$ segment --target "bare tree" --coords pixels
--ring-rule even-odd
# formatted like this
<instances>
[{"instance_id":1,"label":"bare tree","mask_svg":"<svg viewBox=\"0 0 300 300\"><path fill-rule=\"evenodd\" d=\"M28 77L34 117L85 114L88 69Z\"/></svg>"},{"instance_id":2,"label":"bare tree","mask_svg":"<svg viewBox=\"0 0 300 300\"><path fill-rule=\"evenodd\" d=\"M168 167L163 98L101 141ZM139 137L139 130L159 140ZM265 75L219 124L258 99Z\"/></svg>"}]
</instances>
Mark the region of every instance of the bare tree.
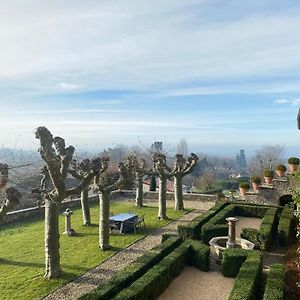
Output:
<instances>
[{"instance_id":1,"label":"bare tree","mask_svg":"<svg viewBox=\"0 0 300 300\"><path fill-rule=\"evenodd\" d=\"M175 206L175 210L182 210L184 209L183 196L182 185L183 177L192 172L193 169L196 165L198 161L198 158L196 154L192 153L191 154L186 161L182 154L176 154L175 158L176 158L174 167L172 171L171 170L171 175L173 175L174 179L174 186Z\"/></svg>"},{"instance_id":2,"label":"bare tree","mask_svg":"<svg viewBox=\"0 0 300 300\"><path fill-rule=\"evenodd\" d=\"M43 193L45 200L45 260L46 264L45 269L45 277L49 279L58 278L62 272L60 263L59 240L59 208L62 200L71 195L80 193L83 189L87 187L92 179L97 175L100 169L99 160L93 160L92 165L91 172L84 177L76 187L67 189L65 184L65 180L68 174L69 166L74 154L74 147L70 146L66 148L64 139L60 137L53 137L49 130L45 127L37 127L35 134L37 139L39 139L41 146L39 150L41 157L46 164L43 170L43 178L41 182L41 193Z\"/></svg>"},{"instance_id":3,"label":"bare tree","mask_svg":"<svg viewBox=\"0 0 300 300\"><path fill-rule=\"evenodd\" d=\"M176 153L179 154L180 154L184 157L187 157L189 152L188 148L188 144L186 140L183 138L181 138L177 145L176 149Z\"/></svg>"},{"instance_id":4,"label":"bare tree","mask_svg":"<svg viewBox=\"0 0 300 300\"><path fill-rule=\"evenodd\" d=\"M71 160L70 167L68 171L73 177L82 180L91 172L92 168L92 164L90 160L91 159L85 159L80 163L75 160ZM89 209L88 195L89 187L86 187L82 189L81 194L81 203L83 222L84 226L88 226L91 225L90 208Z\"/></svg>"},{"instance_id":5,"label":"bare tree","mask_svg":"<svg viewBox=\"0 0 300 300\"><path fill-rule=\"evenodd\" d=\"M285 147L281 145L264 145L264 146L257 150L256 150L255 154L251 159L249 165L249 169L252 174L261 175L261 177L264 170L265 169L274 169L276 165L280 164L284 162L283 156L285 152Z\"/></svg>"},{"instance_id":6,"label":"bare tree","mask_svg":"<svg viewBox=\"0 0 300 300\"><path fill-rule=\"evenodd\" d=\"M145 174L147 173L146 168L146 162L144 158L139 159L135 156L132 155L127 158L130 160L133 167L133 171L135 176L135 182L136 192L135 205L138 207L143 207L143 179Z\"/></svg>"},{"instance_id":7,"label":"bare tree","mask_svg":"<svg viewBox=\"0 0 300 300\"><path fill-rule=\"evenodd\" d=\"M162 220L167 219L166 210L166 189L167 179L171 172L171 168L167 165L166 161L166 157L164 154L160 153L156 153L153 157L154 165L154 169L157 174L158 174L159 180L159 202L158 219Z\"/></svg>"},{"instance_id":8,"label":"bare tree","mask_svg":"<svg viewBox=\"0 0 300 300\"><path fill-rule=\"evenodd\" d=\"M5 189L6 199L3 205L1 205L0 210L0 222L2 222L7 213L8 212L14 209L19 203L19 201L21 197L21 195L19 191L13 187L9 187ZM5 188L8 181L8 170L9 168L7 164L4 164L0 163L0 189L1 189Z\"/></svg>"},{"instance_id":9,"label":"bare tree","mask_svg":"<svg viewBox=\"0 0 300 300\"><path fill-rule=\"evenodd\" d=\"M110 248L109 239L109 216L110 198L112 191L117 190L122 187L126 179L132 171L132 167L130 159L124 162L126 163L119 163L119 173L120 175L118 179L116 179L115 174L111 175L108 171L108 166L109 158L101 158L100 160L101 170L94 180L94 186L95 192L97 192L99 196L100 213L99 218L99 247L103 250L107 250Z\"/></svg>"}]
</instances>

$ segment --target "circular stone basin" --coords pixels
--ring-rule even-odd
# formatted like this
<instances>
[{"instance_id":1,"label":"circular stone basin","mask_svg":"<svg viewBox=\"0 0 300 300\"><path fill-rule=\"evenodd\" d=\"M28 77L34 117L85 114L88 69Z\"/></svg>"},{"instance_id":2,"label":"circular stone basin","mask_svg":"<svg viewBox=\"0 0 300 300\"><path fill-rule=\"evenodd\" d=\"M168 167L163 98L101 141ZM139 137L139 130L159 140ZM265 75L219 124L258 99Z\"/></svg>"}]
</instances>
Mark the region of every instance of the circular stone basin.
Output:
<instances>
[{"instance_id":1,"label":"circular stone basin","mask_svg":"<svg viewBox=\"0 0 300 300\"><path fill-rule=\"evenodd\" d=\"M226 248L226 242L228 241L228 237L227 236L224 236L220 237L216 237L212 238L209 242L210 248L210 255L213 260L219 264L221 263L223 256L223 254ZM235 248L240 248L248 250L253 250L255 246L255 244L245 239L241 238L237 238L236 240L236 244Z\"/></svg>"}]
</instances>

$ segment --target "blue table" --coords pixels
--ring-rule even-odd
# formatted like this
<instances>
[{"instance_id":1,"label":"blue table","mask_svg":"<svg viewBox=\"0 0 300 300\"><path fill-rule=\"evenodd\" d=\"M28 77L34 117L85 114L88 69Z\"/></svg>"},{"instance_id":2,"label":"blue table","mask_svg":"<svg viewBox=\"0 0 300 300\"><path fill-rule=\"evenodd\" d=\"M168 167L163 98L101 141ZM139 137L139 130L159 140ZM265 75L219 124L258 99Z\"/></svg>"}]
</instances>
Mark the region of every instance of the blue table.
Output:
<instances>
[{"instance_id":1,"label":"blue table","mask_svg":"<svg viewBox=\"0 0 300 300\"><path fill-rule=\"evenodd\" d=\"M129 224L133 224L132 223L138 216L137 214L129 213L120 213L120 214L109 217L110 221L114 221L115 223L118 227L121 233L123 233L131 229L133 229L133 227L131 228L129 226Z\"/></svg>"}]
</instances>

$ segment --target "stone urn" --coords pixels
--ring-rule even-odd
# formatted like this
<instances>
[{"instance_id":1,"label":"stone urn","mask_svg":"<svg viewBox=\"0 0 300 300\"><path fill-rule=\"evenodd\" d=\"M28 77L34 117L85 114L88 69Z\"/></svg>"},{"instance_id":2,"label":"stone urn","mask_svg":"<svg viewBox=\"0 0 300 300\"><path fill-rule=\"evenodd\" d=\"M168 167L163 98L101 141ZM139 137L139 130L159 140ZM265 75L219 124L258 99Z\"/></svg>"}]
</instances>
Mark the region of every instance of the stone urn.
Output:
<instances>
[{"instance_id":1,"label":"stone urn","mask_svg":"<svg viewBox=\"0 0 300 300\"><path fill-rule=\"evenodd\" d=\"M276 170L276 173L278 177L285 177L285 171L281 170Z\"/></svg>"},{"instance_id":2,"label":"stone urn","mask_svg":"<svg viewBox=\"0 0 300 300\"><path fill-rule=\"evenodd\" d=\"M252 182L252 186L255 191L258 191L259 189L260 184L258 183Z\"/></svg>"},{"instance_id":3,"label":"stone urn","mask_svg":"<svg viewBox=\"0 0 300 300\"><path fill-rule=\"evenodd\" d=\"M264 177L265 183L269 185L273 184L272 183L273 178L271 177Z\"/></svg>"},{"instance_id":4,"label":"stone urn","mask_svg":"<svg viewBox=\"0 0 300 300\"><path fill-rule=\"evenodd\" d=\"M276 173L278 177L285 177L285 173L287 170L286 166L282 164L280 164L276 166Z\"/></svg>"},{"instance_id":5,"label":"stone urn","mask_svg":"<svg viewBox=\"0 0 300 300\"><path fill-rule=\"evenodd\" d=\"M298 165L294 164L288 164L289 168L291 172L296 172L298 168Z\"/></svg>"},{"instance_id":6,"label":"stone urn","mask_svg":"<svg viewBox=\"0 0 300 300\"><path fill-rule=\"evenodd\" d=\"M288 160L288 165L291 172L293 172L297 171L297 169L299 165L300 161L299 158L295 157L290 157Z\"/></svg>"},{"instance_id":7,"label":"stone urn","mask_svg":"<svg viewBox=\"0 0 300 300\"><path fill-rule=\"evenodd\" d=\"M245 196L246 194L249 190L250 186L248 182L242 182L242 184L241 182L239 186L240 194L241 196Z\"/></svg>"}]
</instances>

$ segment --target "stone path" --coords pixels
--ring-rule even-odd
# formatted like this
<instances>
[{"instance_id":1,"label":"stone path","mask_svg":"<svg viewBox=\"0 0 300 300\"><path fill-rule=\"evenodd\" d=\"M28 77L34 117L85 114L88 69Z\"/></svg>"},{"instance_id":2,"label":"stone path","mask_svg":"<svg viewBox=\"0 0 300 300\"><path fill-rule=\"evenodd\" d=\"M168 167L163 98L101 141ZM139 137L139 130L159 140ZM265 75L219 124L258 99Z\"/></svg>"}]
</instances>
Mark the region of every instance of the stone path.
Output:
<instances>
[{"instance_id":1,"label":"stone path","mask_svg":"<svg viewBox=\"0 0 300 300\"><path fill-rule=\"evenodd\" d=\"M111 257L93 269L85 273L71 282L54 291L42 299L50 300L67 299L76 299L82 295L90 291L102 283L109 280L113 275L121 270L142 255L147 251L161 243L161 237L163 233L177 234L177 226L181 224L185 224L199 215L203 212L203 210L197 209L184 215L176 221L172 222L164 227L155 231L154 233L134 243L130 246Z\"/></svg>"}]
</instances>

